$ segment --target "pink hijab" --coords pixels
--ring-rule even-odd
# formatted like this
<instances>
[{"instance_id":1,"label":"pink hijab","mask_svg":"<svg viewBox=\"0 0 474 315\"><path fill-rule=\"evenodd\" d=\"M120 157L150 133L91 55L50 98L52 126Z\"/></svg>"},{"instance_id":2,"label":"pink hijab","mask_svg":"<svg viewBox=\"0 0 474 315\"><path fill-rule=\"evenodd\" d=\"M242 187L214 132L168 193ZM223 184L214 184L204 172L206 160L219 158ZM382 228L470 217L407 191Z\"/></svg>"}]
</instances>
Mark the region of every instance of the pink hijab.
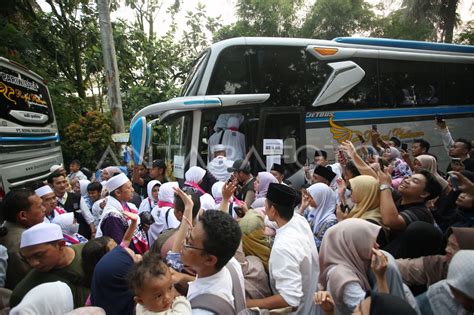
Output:
<instances>
[{"instance_id":1,"label":"pink hijab","mask_svg":"<svg viewBox=\"0 0 474 315\"><path fill-rule=\"evenodd\" d=\"M258 191L256 193L256 198L262 198L266 197L267 192L269 184L272 183L278 183L278 181L275 177L274 175L269 172L259 172L258 175L259 183L258 187Z\"/></svg>"},{"instance_id":2,"label":"pink hijab","mask_svg":"<svg viewBox=\"0 0 474 315\"><path fill-rule=\"evenodd\" d=\"M379 231L381 227L362 219L350 218L340 222L332 227L326 232L321 246L319 255L320 263L320 276L319 281L325 291L330 281L330 289L337 304L343 304L343 289L346 284L350 282L356 282L366 291L371 289L367 276L370 265L372 253L372 249L376 241Z\"/></svg>"}]
</instances>

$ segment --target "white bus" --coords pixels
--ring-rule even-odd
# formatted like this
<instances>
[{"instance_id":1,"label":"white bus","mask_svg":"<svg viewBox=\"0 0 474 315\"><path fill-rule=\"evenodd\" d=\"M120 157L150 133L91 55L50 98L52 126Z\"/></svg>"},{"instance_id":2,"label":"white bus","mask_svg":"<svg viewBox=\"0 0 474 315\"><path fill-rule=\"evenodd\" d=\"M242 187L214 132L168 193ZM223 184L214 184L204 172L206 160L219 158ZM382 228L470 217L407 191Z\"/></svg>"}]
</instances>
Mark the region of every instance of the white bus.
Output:
<instances>
[{"instance_id":1,"label":"white bus","mask_svg":"<svg viewBox=\"0 0 474 315\"><path fill-rule=\"evenodd\" d=\"M264 139L284 140L283 152L276 150L270 154L278 154L289 175L297 173L302 179L301 167L307 159L311 160L316 149L331 151L341 141L350 140L357 144L360 134L366 139L372 125L377 125L382 138L398 137L403 143L409 143L418 138L425 138L431 145L431 152L438 156L443 168L449 160L435 127L435 115L442 115L449 125L453 137L474 138L470 128L474 123L474 47L470 46L372 38L337 38L331 41L324 40L281 38L234 38L213 44L198 56L183 87L180 97L162 103L149 105L137 113L131 123L136 123L142 117L157 124L158 131L151 142L155 153L174 162L178 169L178 178L188 166L205 164L208 155L207 141L213 130L213 126L223 114L242 114L244 118L239 130L245 134L247 150L252 151L251 164L258 170L266 166ZM157 152L156 146L163 149Z\"/></svg>"},{"instance_id":2,"label":"white bus","mask_svg":"<svg viewBox=\"0 0 474 315\"><path fill-rule=\"evenodd\" d=\"M48 176L50 167L55 164L59 164L63 162L56 121L48 89L42 77L20 65L4 58L0 57L0 202L6 192L13 188L23 186L36 180L43 179Z\"/></svg>"}]
</instances>

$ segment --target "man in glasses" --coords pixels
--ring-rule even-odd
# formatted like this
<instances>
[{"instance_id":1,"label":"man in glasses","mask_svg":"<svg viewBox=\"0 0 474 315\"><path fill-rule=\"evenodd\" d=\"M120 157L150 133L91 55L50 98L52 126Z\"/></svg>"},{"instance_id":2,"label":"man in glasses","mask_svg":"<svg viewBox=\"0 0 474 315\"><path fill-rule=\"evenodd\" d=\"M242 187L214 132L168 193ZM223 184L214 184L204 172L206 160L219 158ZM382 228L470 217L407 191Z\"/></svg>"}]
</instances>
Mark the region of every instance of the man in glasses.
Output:
<instances>
[{"instance_id":1,"label":"man in glasses","mask_svg":"<svg viewBox=\"0 0 474 315\"><path fill-rule=\"evenodd\" d=\"M208 210L203 213L194 227L188 231L181 250L181 257L183 264L196 272L197 278L189 286L187 297L193 308L193 314L229 313L224 307L237 308L245 304L243 288L244 288L243 275L240 265L233 257L240 243L241 233L238 223L226 213L215 210Z\"/></svg>"},{"instance_id":2,"label":"man in glasses","mask_svg":"<svg viewBox=\"0 0 474 315\"><path fill-rule=\"evenodd\" d=\"M21 236L20 249L21 256L33 269L26 276L15 288L12 293L10 301L10 307L13 307L20 303L23 297L33 288L40 284L48 282L61 281L67 284L70 288L73 296L75 308L83 306L89 293L89 289L82 285L82 281L84 274L81 263L82 259L82 251L84 244L79 244L68 247L63 239L62 231L58 224L46 223L39 223L23 232Z\"/></svg>"}]
</instances>

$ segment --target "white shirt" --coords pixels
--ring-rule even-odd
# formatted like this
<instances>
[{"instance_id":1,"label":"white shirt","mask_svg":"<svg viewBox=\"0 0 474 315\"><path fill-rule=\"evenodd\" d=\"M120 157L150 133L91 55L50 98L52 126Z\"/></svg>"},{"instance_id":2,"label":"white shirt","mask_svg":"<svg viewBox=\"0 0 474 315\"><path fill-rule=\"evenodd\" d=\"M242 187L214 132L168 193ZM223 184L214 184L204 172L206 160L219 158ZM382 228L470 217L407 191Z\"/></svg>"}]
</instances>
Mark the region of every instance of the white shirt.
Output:
<instances>
[{"instance_id":1,"label":"white shirt","mask_svg":"<svg viewBox=\"0 0 474 315\"><path fill-rule=\"evenodd\" d=\"M155 206L152 210L151 213L155 221L150 227L148 232L149 240L150 247L158 237L161 232L168 229L177 227L181 224L177 219L174 214L174 209L168 206L162 207ZM167 220L166 219L166 213L168 213Z\"/></svg>"},{"instance_id":2,"label":"white shirt","mask_svg":"<svg viewBox=\"0 0 474 315\"><path fill-rule=\"evenodd\" d=\"M228 269L224 266L219 272L209 277L199 278L189 283L187 298L189 301L198 296L206 293L215 295L227 301L230 305L234 306L233 285L231 275ZM241 267L236 259L234 257L227 263L232 265L237 272L242 290L244 287L244 278ZM201 309L193 309L191 314L205 315L214 313ZM242 292L244 298L246 293Z\"/></svg>"},{"instance_id":3,"label":"white shirt","mask_svg":"<svg viewBox=\"0 0 474 315\"><path fill-rule=\"evenodd\" d=\"M87 204L84 197L81 196L80 201L80 212L87 223L87 224L91 224L94 223L95 219L93 215L92 214L91 210Z\"/></svg>"},{"instance_id":4,"label":"white shirt","mask_svg":"<svg viewBox=\"0 0 474 315\"><path fill-rule=\"evenodd\" d=\"M319 257L312 233L309 225L305 218L299 214L295 213L292 219L282 227L277 229L274 244L271 251L269 262L269 268L270 282L273 293L281 295L290 306L297 307L296 312L290 314L320 314L320 309L316 307L313 301L313 295L317 291L319 275Z\"/></svg>"}]
</instances>

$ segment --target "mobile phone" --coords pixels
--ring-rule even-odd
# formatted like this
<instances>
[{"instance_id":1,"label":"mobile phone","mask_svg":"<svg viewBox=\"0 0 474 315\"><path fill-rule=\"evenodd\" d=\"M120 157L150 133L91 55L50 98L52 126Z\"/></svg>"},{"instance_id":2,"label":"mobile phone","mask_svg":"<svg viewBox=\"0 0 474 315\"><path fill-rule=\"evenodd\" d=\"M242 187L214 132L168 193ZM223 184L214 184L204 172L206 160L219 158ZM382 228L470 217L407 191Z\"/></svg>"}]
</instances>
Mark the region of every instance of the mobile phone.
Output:
<instances>
[{"instance_id":1,"label":"mobile phone","mask_svg":"<svg viewBox=\"0 0 474 315\"><path fill-rule=\"evenodd\" d=\"M402 150L406 152L408 149L408 144L406 143L402 143L401 146Z\"/></svg>"},{"instance_id":2,"label":"mobile phone","mask_svg":"<svg viewBox=\"0 0 474 315\"><path fill-rule=\"evenodd\" d=\"M444 122L443 117L442 115L436 115L436 119L438 123L443 123Z\"/></svg>"},{"instance_id":3,"label":"mobile phone","mask_svg":"<svg viewBox=\"0 0 474 315\"><path fill-rule=\"evenodd\" d=\"M449 174L450 178L450 181L454 191L459 191L459 184L457 179L453 174Z\"/></svg>"},{"instance_id":4,"label":"mobile phone","mask_svg":"<svg viewBox=\"0 0 474 315\"><path fill-rule=\"evenodd\" d=\"M374 151L372 147L370 145L367 149L368 153L369 156L373 156L374 155Z\"/></svg>"},{"instance_id":5,"label":"mobile phone","mask_svg":"<svg viewBox=\"0 0 474 315\"><path fill-rule=\"evenodd\" d=\"M243 207L237 206L236 206L235 205L234 210L239 218L245 217L243 216L245 215L242 208Z\"/></svg>"},{"instance_id":6,"label":"mobile phone","mask_svg":"<svg viewBox=\"0 0 474 315\"><path fill-rule=\"evenodd\" d=\"M372 129L373 131L377 131L378 130L377 125L373 124L375 125L372 125Z\"/></svg>"}]
</instances>

